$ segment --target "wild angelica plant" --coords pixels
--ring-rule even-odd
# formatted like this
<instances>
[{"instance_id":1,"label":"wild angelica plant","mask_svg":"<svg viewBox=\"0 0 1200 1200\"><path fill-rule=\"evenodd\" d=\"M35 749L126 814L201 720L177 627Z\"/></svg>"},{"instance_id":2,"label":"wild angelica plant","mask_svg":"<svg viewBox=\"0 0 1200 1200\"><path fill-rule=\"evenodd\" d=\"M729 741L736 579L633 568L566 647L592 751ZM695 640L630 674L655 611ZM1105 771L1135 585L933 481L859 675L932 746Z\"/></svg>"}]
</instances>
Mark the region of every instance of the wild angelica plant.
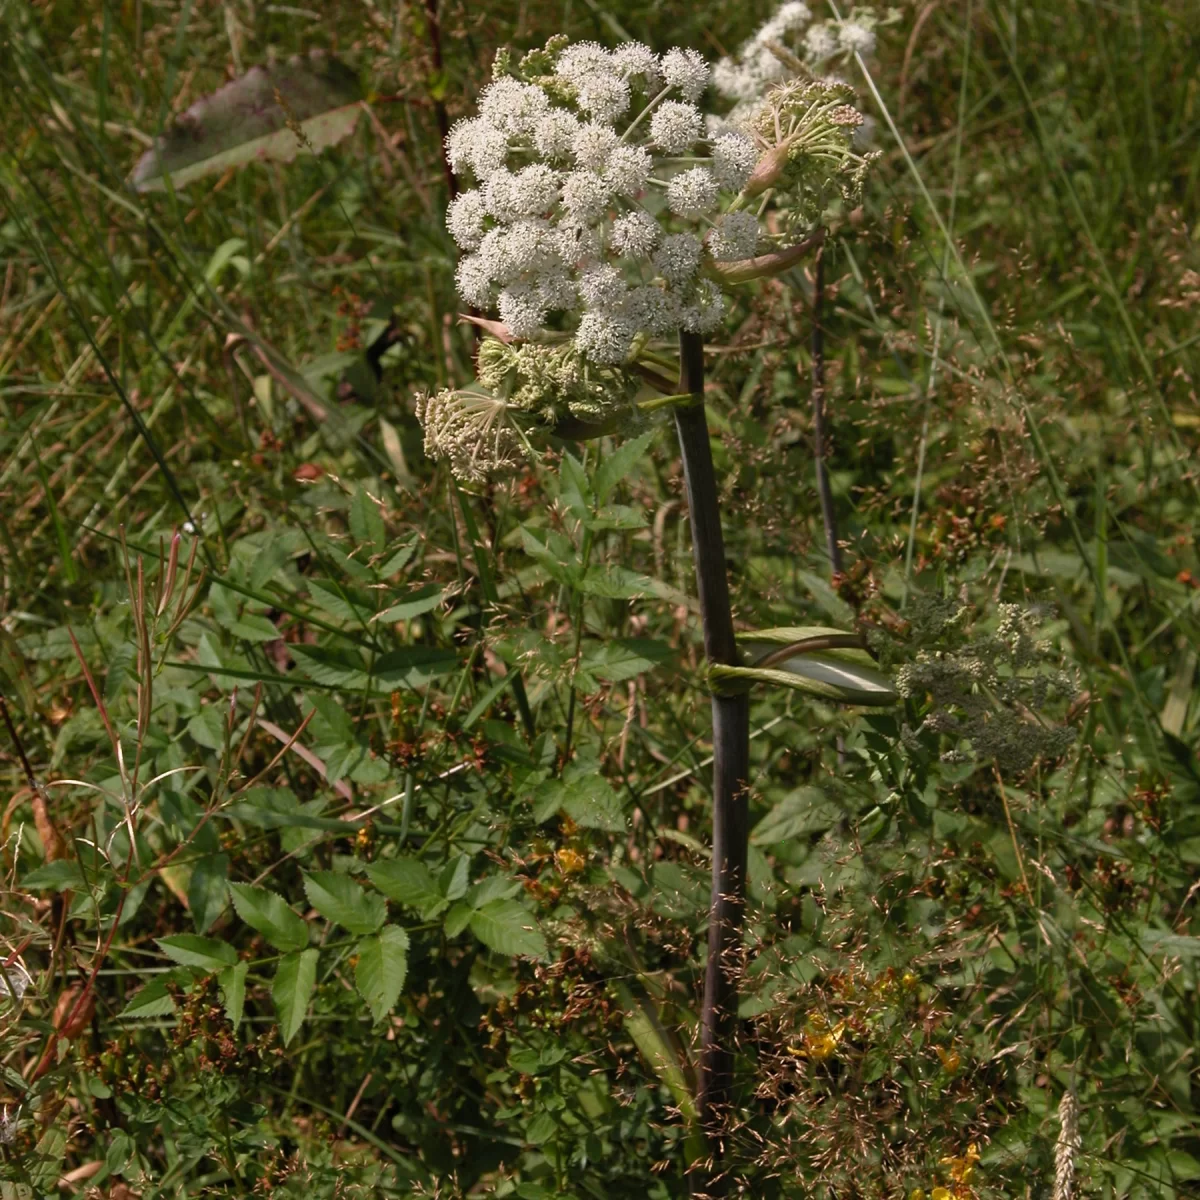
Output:
<instances>
[{"instance_id":1,"label":"wild angelica plant","mask_svg":"<svg viewBox=\"0 0 1200 1200\"><path fill-rule=\"evenodd\" d=\"M459 121L445 141L454 174L474 185L451 201L446 225L463 253L455 279L467 306L498 313L478 353L477 387L417 398L427 452L465 480L512 466L549 435L581 438L629 430L656 408L672 407L681 451L712 700L713 742L713 869L707 964L702 1012L698 1108L711 1136L729 1105L748 836L749 683L780 682L863 703L895 698L887 687L854 688L853 664L840 663L841 684L816 683L789 669L808 630L782 630L783 651L767 636L774 673L746 667L735 638L715 475L704 405L704 338L719 331L726 308L724 288L787 271L822 240L821 219L832 200L856 201L871 157L856 150L854 135L862 120L846 83L819 80L791 81L767 93L739 127L708 132L698 102L710 82L710 68L696 51L676 48L660 56L636 42L612 49L556 38L517 61L501 51L475 117ZM675 368L666 339L678 339L678 385L666 374Z\"/></svg>"}]
</instances>

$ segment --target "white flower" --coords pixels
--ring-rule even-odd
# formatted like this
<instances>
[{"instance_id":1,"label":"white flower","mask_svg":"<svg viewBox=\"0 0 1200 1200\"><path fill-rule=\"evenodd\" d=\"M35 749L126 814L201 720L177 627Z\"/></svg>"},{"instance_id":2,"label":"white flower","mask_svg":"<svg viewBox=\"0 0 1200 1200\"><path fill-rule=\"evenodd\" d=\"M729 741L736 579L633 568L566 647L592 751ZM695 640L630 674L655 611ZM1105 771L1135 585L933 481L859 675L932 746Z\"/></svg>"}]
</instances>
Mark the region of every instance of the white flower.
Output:
<instances>
[{"instance_id":1,"label":"white flower","mask_svg":"<svg viewBox=\"0 0 1200 1200\"><path fill-rule=\"evenodd\" d=\"M537 216L553 208L559 197L561 178L558 172L543 164L535 163L520 170L511 178L510 203L513 210L518 216Z\"/></svg>"},{"instance_id":2,"label":"white flower","mask_svg":"<svg viewBox=\"0 0 1200 1200\"><path fill-rule=\"evenodd\" d=\"M490 281L505 282L514 275L515 271L510 250L509 229L498 227L488 231L482 240L478 254L481 270L485 271Z\"/></svg>"},{"instance_id":3,"label":"white flower","mask_svg":"<svg viewBox=\"0 0 1200 1200\"><path fill-rule=\"evenodd\" d=\"M511 226L505 235L503 251L508 277L529 273L540 274L549 271L561 271L564 265L558 246L557 236L549 223L539 219L524 219Z\"/></svg>"},{"instance_id":4,"label":"white flower","mask_svg":"<svg viewBox=\"0 0 1200 1200\"><path fill-rule=\"evenodd\" d=\"M483 120L507 135L523 136L532 133L538 122L550 109L550 99L541 88L509 78L502 78L488 85L480 94L479 111Z\"/></svg>"},{"instance_id":5,"label":"white flower","mask_svg":"<svg viewBox=\"0 0 1200 1200\"><path fill-rule=\"evenodd\" d=\"M611 198L611 188L601 177L593 172L580 170L567 175L562 191L562 204L574 220L586 222L591 221L603 214L607 207Z\"/></svg>"},{"instance_id":6,"label":"white flower","mask_svg":"<svg viewBox=\"0 0 1200 1200\"><path fill-rule=\"evenodd\" d=\"M714 138L711 144L712 168L721 185L732 190L739 190L751 175L758 160L758 151L752 139L736 131L731 131Z\"/></svg>"},{"instance_id":7,"label":"white flower","mask_svg":"<svg viewBox=\"0 0 1200 1200\"><path fill-rule=\"evenodd\" d=\"M679 154L687 150L700 138L703 126L700 112L693 104L669 100L663 102L651 116L650 131L653 139L667 154Z\"/></svg>"},{"instance_id":8,"label":"white flower","mask_svg":"<svg viewBox=\"0 0 1200 1200\"><path fill-rule=\"evenodd\" d=\"M714 259L718 261L736 261L753 257L755 252L759 233L758 219L753 212L737 211L726 214L709 236L708 247Z\"/></svg>"},{"instance_id":9,"label":"white flower","mask_svg":"<svg viewBox=\"0 0 1200 1200\"><path fill-rule=\"evenodd\" d=\"M683 307L680 316L681 326L690 332L705 334L713 332L719 325L724 314L724 298L718 286L711 280L704 279L699 282L696 296L693 303Z\"/></svg>"},{"instance_id":10,"label":"white flower","mask_svg":"<svg viewBox=\"0 0 1200 1200\"><path fill-rule=\"evenodd\" d=\"M487 213L499 220L506 222L514 219L516 215L512 205L512 190L513 176L506 170L500 170L489 177L482 190L484 202Z\"/></svg>"},{"instance_id":11,"label":"white flower","mask_svg":"<svg viewBox=\"0 0 1200 1200\"><path fill-rule=\"evenodd\" d=\"M456 270L456 284L458 292L467 305L480 308L486 307L490 299L492 277L479 254L466 256L460 261Z\"/></svg>"},{"instance_id":12,"label":"white flower","mask_svg":"<svg viewBox=\"0 0 1200 1200\"><path fill-rule=\"evenodd\" d=\"M653 257L653 264L658 272L671 284L678 286L686 283L692 279L699 265L702 246L698 238L688 233L680 233L667 236Z\"/></svg>"},{"instance_id":13,"label":"white flower","mask_svg":"<svg viewBox=\"0 0 1200 1200\"><path fill-rule=\"evenodd\" d=\"M578 127L572 140L571 149L576 162L579 167L598 172L602 171L608 158L621 142L617 134L610 126L595 122L589 122Z\"/></svg>"},{"instance_id":14,"label":"white flower","mask_svg":"<svg viewBox=\"0 0 1200 1200\"><path fill-rule=\"evenodd\" d=\"M657 92L663 82L658 58L646 45L631 41L618 47L611 53L611 60L623 78L631 81L640 79L643 90L649 93Z\"/></svg>"},{"instance_id":15,"label":"white flower","mask_svg":"<svg viewBox=\"0 0 1200 1200\"><path fill-rule=\"evenodd\" d=\"M855 53L865 56L870 55L874 49L876 41L875 31L867 25L852 21L844 21L838 31L838 40L842 49L848 53Z\"/></svg>"},{"instance_id":16,"label":"white flower","mask_svg":"<svg viewBox=\"0 0 1200 1200\"><path fill-rule=\"evenodd\" d=\"M680 307L677 297L654 286L644 285L630 290L622 306L627 322L637 329L646 331L657 336L673 333L678 329L680 321Z\"/></svg>"},{"instance_id":17,"label":"white flower","mask_svg":"<svg viewBox=\"0 0 1200 1200\"><path fill-rule=\"evenodd\" d=\"M615 148L608 158L603 177L616 195L628 198L636 196L646 185L649 179L653 163L650 153L643 147L622 145Z\"/></svg>"},{"instance_id":18,"label":"white flower","mask_svg":"<svg viewBox=\"0 0 1200 1200\"><path fill-rule=\"evenodd\" d=\"M579 285L579 294L589 308L612 310L617 309L625 298L628 288L622 272L612 265L596 265L583 273Z\"/></svg>"},{"instance_id":19,"label":"white flower","mask_svg":"<svg viewBox=\"0 0 1200 1200\"><path fill-rule=\"evenodd\" d=\"M486 215L486 211L482 193L477 190L463 192L453 200L447 211L447 226L451 235L460 248L467 250L477 249L483 235L483 225Z\"/></svg>"},{"instance_id":20,"label":"white flower","mask_svg":"<svg viewBox=\"0 0 1200 1200\"><path fill-rule=\"evenodd\" d=\"M546 311L566 310L574 307L578 299L578 290L574 282L567 274L560 272L551 272L540 275L536 285L540 302Z\"/></svg>"},{"instance_id":21,"label":"white flower","mask_svg":"<svg viewBox=\"0 0 1200 1200\"><path fill-rule=\"evenodd\" d=\"M696 167L675 175L668 183L667 192L668 204L672 212L685 217L694 217L707 214L716 206L719 190L718 181L711 171L704 167Z\"/></svg>"},{"instance_id":22,"label":"white flower","mask_svg":"<svg viewBox=\"0 0 1200 1200\"><path fill-rule=\"evenodd\" d=\"M805 45L808 57L815 63L819 63L831 57L837 52L838 44L836 37L827 24L823 23L811 26L805 36Z\"/></svg>"},{"instance_id":23,"label":"white flower","mask_svg":"<svg viewBox=\"0 0 1200 1200\"><path fill-rule=\"evenodd\" d=\"M658 243L662 232L658 223L647 213L640 209L616 218L613 224L610 240L611 247L618 253L631 258L648 259Z\"/></svg>"},{"instance_id":24,"label":"white flower","mask_svg":"<svg viewBox=\"0 0 1200 1200\"><path fill-rule=\"evenodd\" d=\"M504 133L481 118L475 117L458 121L447 134L446 145L447 156L454 174L461 175L467 169L472 170L481 181L505 166L508 153L508 141Z\"/></svg>"},{"instance_id":25,"label":"white flower","mask_svg":"<svg viewBox=\"0 0 1200 1200\"><path fill-rule=\"evenodd\" d=\"M534 146L542 157L550 159L561 159L567 157L572 148L575 136L580 127L580 122L569 112L564 109L553 109L538 120L534 128L533 135Z\"/></svg>"},{"instance_id":26,"label":"white flower","mask_svg":"<svg viewBox=\"0 0 1200 1200\"><path fill-rule=\"evenodd\" d=\"M515 338L532 338L540 331L545 315L545 307L540 291L526 283L516 283L502 290L497 298L500 317Z\"/></svg>"},{"instance_id":27,"label":"white flower","mask_svg":"<svg viewBox=\"0 0 1200 1200\"><path fill-rule=\"evenodd\" d=\"M811 10L800 0L790 0L779 8L773 20L779 24L780 31L784 32L807 23L811 18Z\"/></svg>"},{"instance_id":28,"label":"white flower","mask_svg":"<svg viewBox=\"0 0 1200 1200\"><path fill-rule=\"evenodd\" d=\"M709 68L700 54L694 50L676 48L667 52L661 60L662 72L667 85L677 89L687 102L695 102L707 87L709 80Z\"/></svg>"},{"instance_id":29,"label":"white flower","mask_svg":"<svg viewBox=\"0 0 1200 1200\"><path fill-rule=\"evenodd\" d=\"M576 86L589 78L604 74L617 74L618 70L609 51L594 41L585 41L570 44L562 49L555 63L555 75Z\"/></svg>"},{"instance_id":30,"label":"white flower","mask_svg":"<svg viewBox=\"0 0 1200 1200\"><path fill-rule=\"evenodd\" d=\"M565 263L578 266L588 263L599 257L602 250L602 239L599 231L585 222L577 221L568 221L560 224L557 231L556 244L558 254Z\"/></svg>"},{"instance_id":31,"label":"white flower","mask_svg":"<svg viewBox=\"0 0 1200 1200\"><path fill-rule=\"evenodd\" d=\"M614 122L621 118L628 109L631 101L630 85L618 76L608 75L596 75L577 86L577 102L581 110L590 114L594 119L604 122Z\"/></svg>"},{"instance_id":32,"label":"white flower","mask_svg":"<svg viewBox=\"0 0 1200 1200\"><path fill-rule=\"evenodd\" d=\"M612 365L622 363L630 351L635 333L623 316L596 310L584 312L575 335L575 344L591 360L602 365Z\"/></svg>"}]
</instances>

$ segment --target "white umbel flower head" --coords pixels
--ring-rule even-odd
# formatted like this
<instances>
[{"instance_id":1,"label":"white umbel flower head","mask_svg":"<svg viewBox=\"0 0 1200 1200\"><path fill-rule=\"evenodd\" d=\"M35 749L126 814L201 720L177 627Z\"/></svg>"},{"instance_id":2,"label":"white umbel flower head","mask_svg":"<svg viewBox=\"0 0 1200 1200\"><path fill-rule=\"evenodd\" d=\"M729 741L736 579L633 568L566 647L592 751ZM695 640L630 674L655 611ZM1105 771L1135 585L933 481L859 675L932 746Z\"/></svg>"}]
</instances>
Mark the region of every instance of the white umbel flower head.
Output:
<instances>
[{"instance_id":1,"label":"white umbel flower head","mask_svg":"<svg viewBox=\"0 0 1200 1200\"><path fill-rule=\"evenodd\" d=\"M819 24L811 27L807 32L805 38L805 49L810 60L816 65L822 63L835 55L838 49L838 39L836 33L826 24Z\"/></svg>"},{"instance_id":2,"label":"white umbel flower head","mask_svg":"<svg viewBox=\"0 0 1200 1200\"><path fill-rule=\"evenodd\" d=\"M695 275L700 262L702 245L700 241L695 235L688 233L668 235L663 241L661 247L653 257L653 265L670 285L682 285L690 282Z\"/></svg>"},{"instance_id":3,"label":"white umbel flower head","mask_svg":"<svg viewBox=\"0 0 1200 1200\"><path fill-rule=\"evenodd\" d=\"M540 120L550 109L550 99L541 88L509 78L504 78L487 85L480 95L480 119L506 135L524 136L532 133Z\"/></svg>"},{"instance_id":4,"label":"white umbel flower head","mask_svg":"<svg viewBox=\"0 0 1200 1200\"><path fill-rule=\"evenodd\" d=\"M652 114L650 122L650 132L653 140L666 154L680 154L690 149L702 136L703 124L701 114L694 104L668 100L663 102Z\"/></svg>"},{"instance_id":5,"label":"white umbel flower head","mask_svg":"<svg viewBox=\"0 0 1200 1200\"><path fill-rule=\"evenodd\" d=\"M648 339L671 338L683 330L712 334L725 312L720 288L771 273L775 262L800 253L788 223L784 233L768 233L748 202L770 190L775 203L798 176L803 157L805 195L819 196L830 154L856 168L863 160L843 150L852 133L845 90L817 83L811 96L792 91L776 105L780 118L774 140L758 115L741 129L707 134L697 101L712 79L709 67L694 49L672 49L660 58L639 42L609 50L592 41L571 45L557 39L519 60L498 56L493 81L482 91L479 115L457 122L446 139L448 160L465 185L447 211L447 228L463 253L455 278L463 303L499 316L524 367L500 353L486 387L506 379L496 398L479 393L442 393L421 403L429 445L470 478L480 462L508 462L516 438L534 432L531 421L554 425L565 413L594 427L606 403L628 403L640 385L626 364ZM786 4L768 24L754 52L769 51L763 39L797 30L810 20L804 4ZM530 364L554 361L552 388ZM874 25L855 8L852 19Z\"/></svg>"},{"instance_id":6,"label":"white umbel flower head","mask_svg":"<svg viewBox=\"0 0 1200 1200\"><path fill-rule=\"evenodd\" d=\"M623 78L629 81L632 86L638 87L648 95L656 93L662 86L662 72L658 57L644 44L632 42L616 48L611 55L611 60Z\"/></svg>"},{"instance_id":7,"label":"white umbel flower head","mask_svg":"<svg viewBox=\"0 0 1200 1200\"><path fill-rule=\"evenodd\" d=\"M725 215L709 236L708 247L714 259L718 261L735 261L747 259L754 256L760 231L756 214L746 211L735 211Z\"/></svg>"},{"instance_id":8,"label":"white umbel flower head","mask_svg":"<svg viewBox=\"0 0 1200 1200\"><path fill-rule=\"evenodd\" d=\"M697 217L707 215L715 208L719 191L719 185L716 177L707 167L695 167L672 177L667 188L668 204L672 212L682 217Z\"/></svg>"},{"instance_id":9,"label":"white umbel flower head","mask_svg":"<svg viewBox=\"0 0 1200 1200\"><path fill-rule=\"evenodd\" d=\"M869 25L851 20L847 20L841 24L838 30L838 42L842 50L849 54L858 54L865 57L873 52L876 42L876 36L873 28Z\"/></svg>"},{"instance_id":10,"label":"white umbel flower head","mask_svg":"<svg viewBox=\"0 0 1200 1200\"><path fill-rule=\"evenodd\" d=\"M722 186L734 190L739 190L750 176L757 162L758 152L752 139L742 133L732 131L721 134L712 140L711 147L714 173Z\"/></svg>"},{"instance_id":11,"label":"white umbel flower head","mask_svg":"<svg viewBox=\"0 0 1200 1200\"><path fill-rule=\"evenodd\" d=\"M598 122L590 122L579 127L574 135L571 146L576 163L579 167L598 172L602 171L607 161L620 143L619 135L609 126Z\"/></svg>"},{"instance_id":12,"label":"white umbel flower head","mask_svg":"<svg viewBox=\"0 0 1200 1200\"><path fill-rule=\"evenodd\" d=\"M657 246L662 236L662 229L656 220L644 211L636 210L615 219L610 238L611 247L619 254L636 259L648 259Z\"/></svg>"},{"instance_id":13,"label":"white umbel flower head","mask_svg":"<svg viewBox=\"0 0 1200 1200\"><path fill-rule=\"evenodd\" d=\"M465 250L474 250L478 248L484 232L484 223L487 213L482 192L478 190L469 190L461 193L453 200L447 212L447 227L458 246Z\"/></svg>"},{"instance_id":14,"label":"white umbel flower head","mask_svg":"<svg viewBox=\"0 0 1200 1200\"><path fill-rule=\"evenodd\" d=\"M710 73L708 65L695 50L677 48L669 51L663 56L661 63L663 77L667 86L677 89L686 101L693 103L697 101L708 85Z\"/></svg>"},{"instance_id":15,"label":"white umbel flower head","mask_svg":"<svg viewBox=\"0 0 1200 1200\"><path fill-rule=\"evenodd\" d=\"M653 167L653 159L648 150L640 146L621 145L616 147L608 158L603 177L616 195L625 198L634 198L646 187Z\"/></svg>"}]
</instances>

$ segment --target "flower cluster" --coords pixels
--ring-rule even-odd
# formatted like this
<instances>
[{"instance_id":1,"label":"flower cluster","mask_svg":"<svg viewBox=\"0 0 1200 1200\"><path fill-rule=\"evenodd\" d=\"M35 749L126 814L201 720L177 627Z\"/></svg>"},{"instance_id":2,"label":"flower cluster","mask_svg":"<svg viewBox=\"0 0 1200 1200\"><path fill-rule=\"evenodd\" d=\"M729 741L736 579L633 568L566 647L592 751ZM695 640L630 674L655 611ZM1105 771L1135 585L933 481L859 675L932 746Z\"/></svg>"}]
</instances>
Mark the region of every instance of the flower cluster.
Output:
<instances>
[{"instance_id":1,"label":"flower cluster","mask_svg":"<svg viewBox=\"0 0 1200 1200\"><path fill-rule=\"evenodd\" d=\"M517 61L507 51L496 55L492 81L480 95L478 115L457 122L445 146L452 171L470 187L452 200L446 226L463 253L456 272L457 291L468 306L499 314L501 338L480 357L479 384L491 391L443 392L417 403L429 453L448 458L456 473L472 479L513 461L530 434L574 427L607 428L621 411L632 413L639 361L653 339L715 332L725 313L722 286L785 270L797 261L796 225L816 219L830 179L846 190L850 167L865 163L847 151L858 118L841 91L825 99L786 97L776 110L778 134L753 129L708 132L698 102L710 83L710 67L696 51L675 48L660 56L637 42L613 48L556 38ZM770 201L786 215L770 233L761 218ZM788 217L793 192L800 206Z\"/></svg>"},{"instance_id":2,"label":"flower cluster","mask_svg":"<svg viewBox=\"0 0 1200 1200\"><path fill-rule=\"evenodd\" d=\"M977 759L994 761L1002 771L1020 772L1027 769L1039 756L1056 757L1066 752L1076 737L1074 728L1046 723L1039 713L1053 700L1073 698L1079 689L1064 671L1043 669L1051 655L1050 646L1034 637L1042 612L1010 604L1001 606L1001 618L995 634L968 641L959 629L968 610L948 600L919 600L913 618L914 643L918 646L951 643L953 649L918 649L914 660L898 669L895 686L903 697L930 702L928 714L916 731L905 726L902 740L913 749L919 748L918 734L926 730L969 743ZM956 748L943 755L945 762L969 761L966 753Z\"/></svg>"},{"instance_id":3,"label":"flower cluster","mask_svg":"<svg viewBox=\"0 0 1200 1200\"><path fill-rule=\"evenodd\" d=\"M789 80L822 80L828 83L846 83L835 71L857 56L866 58L875 50L877 27L899 20L901 13L893 8L881 17L872 7L855 7L847 16L815 21L809 6L799 0L788 0L734 55L723 58L714 65L712 81L715 91L735 104L728 114L708 117L710 132L752 125L756 113L770 89ZM855 129L855 141L859 145L870 145L872 119L862 118Z\"/></svg>"},{"instance_id":4,"label":"flower cluster","mask_svg":"<svg viewBox=\"0 0 1200 1200\"><path fill-rule=\"evenodd\" d=\"M478 116L458 122L446 139L452 169L477 185L458 196L447 213L448 229L464 253L456 276L462 300L480 309L495 308L514 338L537 339L549 325L573 323L574 346L596 365L624 363L639 337L663 337L684 329L708 334L721 322L724 306L720 287L702 274L707 259L754 256L760 232L753 215L720 216L755 168L757 157L751 138L731 131L709 142L697 101L709 83L709 67L696 51L675 48L660 57L636 42L608 50L592 42L566 44L559 38L514 65L506 55L497 60L497 78L481 93Z\"/></svg>"},{"instance_id":5,"label":"flower cluster","mask_svg":"<svg viewBox=\"0 0 1200 1200\"><path fill-rule=\"evenodd\" d=\"M846 62L855 55L867 57L874 51L877 26L899 19L899 11L892 9L881 18L873 8L856 7L845 17L815 21L808 5L797 0L788 0L741 46L736 55L723 58L713 68L713 86L722 96L742 104L758 102L770 86L798 75L817 77Z\"/></svg>"}]
</instances>

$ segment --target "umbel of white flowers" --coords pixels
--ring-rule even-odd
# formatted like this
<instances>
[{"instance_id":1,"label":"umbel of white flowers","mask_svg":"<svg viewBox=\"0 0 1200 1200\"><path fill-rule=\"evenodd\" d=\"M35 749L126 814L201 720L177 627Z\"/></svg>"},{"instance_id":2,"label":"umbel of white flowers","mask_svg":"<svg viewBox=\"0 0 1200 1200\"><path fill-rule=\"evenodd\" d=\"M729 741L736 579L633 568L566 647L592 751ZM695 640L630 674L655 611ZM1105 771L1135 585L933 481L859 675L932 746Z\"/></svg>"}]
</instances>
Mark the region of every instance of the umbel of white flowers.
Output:
<instances>
[{"instance_id":1,"label":"umbel of white flowers","mask_svg":"<svg viewBox=\"0 0 1200 1200\"><path fill-rule=\"evenodd\" d=\"M733 110L722 117L710 116L708 121L711 132L737 126L748 119L768 88L795 77L836 79L834 72L858 54L867 59L875 49L877 27L900 20L900 10L890 9L882 16L871 7L853 7L845 17L814 21L810 7L799 0L788 0L733 55L722 58L713 66L712 85L719 94L734 103Z\"/></svg>"},{"instance_id":2,"label":"umbel of white flowers","mask_svg":"<svg viewBox=\"0 0 1200 1200\"><path fill-rule=\"evenodd\" d=\"M868 159L853 149L854 132L862 120L845 85L821 81L768 94L745 127L708 136L698 102L710 82L710 69L698 52L675 48L660 56L637 42L609 48L557 38L516 62L502 50L479 100L478 115L458 122L447 136L446 151L455 176L473 185L450 203L447 228L463 253L455 276L460 297L471 308L499 313L502 340L539 344L540 351L522 356L490 349L481 359L480 381L487 391L444 391L417 402L428 454L447 458L458 475L474 479L512 461L530 434L571 419L596 424L612 416L613 404L631 409L630 373L653 339L674 339L680 330L712 335L725 315L724 286L777 272L792 263L786 251L819 220L830 200L857 196ZM782 212L771 233L763 219L771 205Z\"/></svg>"}]
</instances>

